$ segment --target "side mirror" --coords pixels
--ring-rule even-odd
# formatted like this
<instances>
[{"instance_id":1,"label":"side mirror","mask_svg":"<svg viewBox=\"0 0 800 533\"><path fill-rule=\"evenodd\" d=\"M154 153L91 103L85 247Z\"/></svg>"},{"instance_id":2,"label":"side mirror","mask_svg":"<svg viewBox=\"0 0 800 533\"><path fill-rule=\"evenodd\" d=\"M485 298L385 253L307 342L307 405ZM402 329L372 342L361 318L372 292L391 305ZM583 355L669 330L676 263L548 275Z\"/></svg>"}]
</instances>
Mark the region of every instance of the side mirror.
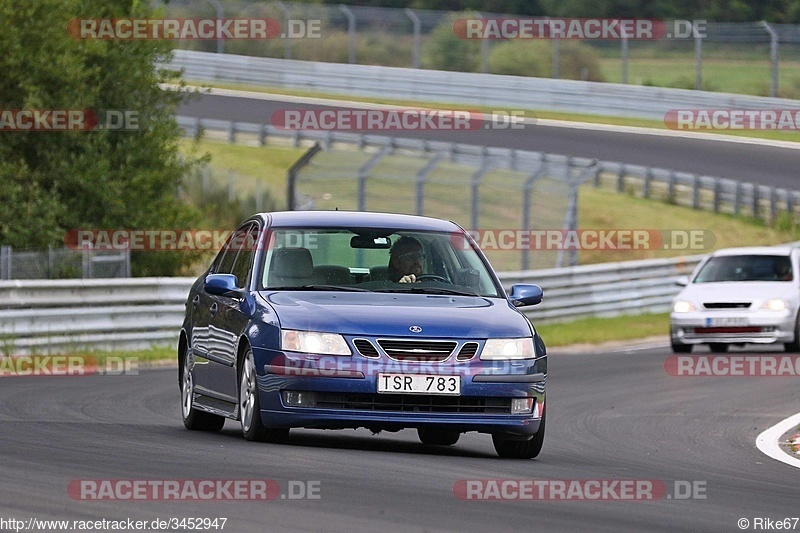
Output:
<instances>
[{"instance_id":1,"label":"side mirror","mask_svg":"<svg viewBox=\"0 0 800 533\"><path fill-rule=\"evenodd\" d=\"M232 274L211 274L206 277L204 284L204 290L208 293L214 295L233 297L242 297L243 291L239 289L237 277Z\"/></svg>"},{"instance_id":2,"label":"side mirror","mask_svg":"<svg viewBox=\"0 0 800 533\"><path fill-rule=\"evenodd\" d=\"M679 286L684 287L688 286L689 282L689 280L688 276L679 276L675 281L675 285Z\"/></svg>"},{"instance_id":3,"label":"side mirror","mask_svg":"<svg viewBox=\"0 0 800 533\"><path fill-rule=\"evenodd\" d=\"M516 307L520 307L539 304L543 298L543 290L537 285L519 284L511 287L510 297L514 306Z\"/></svg>"}]
</instances>

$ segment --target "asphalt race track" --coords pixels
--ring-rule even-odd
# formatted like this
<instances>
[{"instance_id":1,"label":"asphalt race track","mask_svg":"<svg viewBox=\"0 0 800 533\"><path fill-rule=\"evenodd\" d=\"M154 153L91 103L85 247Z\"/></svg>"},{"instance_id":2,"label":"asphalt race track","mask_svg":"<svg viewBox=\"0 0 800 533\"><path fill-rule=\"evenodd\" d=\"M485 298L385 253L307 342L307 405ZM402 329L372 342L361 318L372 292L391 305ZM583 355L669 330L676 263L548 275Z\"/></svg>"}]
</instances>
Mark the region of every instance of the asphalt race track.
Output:
<instances>
[{"instance_id":1,"label":"asphalt race track","mask_svg":"<svg viewBox=\"0 0 800 533\"><path fill-rule=\"evenodd\" d=\"M515 130L431 131L404 131L400 136L538 151L657 167L788 188L800 189L797 170L800 165L800 150L771 146L678 137L669 137L576 128L526 125L524 129ZM324 106L217 95L202 95L183 105L178 111L179 115L265 124L270 123L271 114L278 110L320 108Z\"/></svg>"},{"instance_id":2,"label":"asphalt race track","mask_svg":"<svg viewBox=\"0 0 800 533\"><path fill-rule=\"evenodd\" d=\"M176 369L142 370L138 375L0 378L0 518L99 520L207 517L228 519L224 531L238 532L289 531L533 531L739 531L738 519L768 518L773 520L800 516L800 471L759 453L753 443L760 432L796 412L800 394L796 377L672 377L663 369L670 352L665 348L612 353L551 355L547 410L549 420L544 450L537 460L498 460L487 435L467 434L451 448L424 447L412 431L373 436L366 430L332 431L293 430L287 445L250 443L241 438L238 424L229 421L220 434L189 432L181 423ZM88 501L70 498L67 488L72 480L268 479L276 481L284 495L299 482L318 482L318 499L259 501ZM459 479L598 480L647 480L665 486L669 496L655 501L464 501L453 495ZM699 487L698 498L677 499L674 483Z\"/></svg>"}]
</instances>

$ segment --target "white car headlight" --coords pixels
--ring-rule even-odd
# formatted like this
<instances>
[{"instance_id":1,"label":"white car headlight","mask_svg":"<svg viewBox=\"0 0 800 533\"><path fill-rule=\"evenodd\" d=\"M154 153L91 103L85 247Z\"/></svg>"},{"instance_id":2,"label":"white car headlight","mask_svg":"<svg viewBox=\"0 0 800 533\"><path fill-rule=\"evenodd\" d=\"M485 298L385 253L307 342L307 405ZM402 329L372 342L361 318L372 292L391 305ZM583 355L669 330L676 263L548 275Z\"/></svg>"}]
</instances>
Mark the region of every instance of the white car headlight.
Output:
<instances>
[{"instance_id":1,"label":"white car headlight","mask_svg":"<svg viewBox=\"0 0 800 533\"><path fill-rule=\"evenodd\" d=\"M532 338L528 337L526 338L496 339L488 339L485 344L480 356L480 360L498 360L525 359L536 358L535 350Z\"/></svg>"},{"instance_id":2,"label":"white car headlight","mask_svg":"<svg viewBox=\"0 0 800 533\"><path fill-rule=\"evenodd\" d=\"M302 352L307 353L331 355L352 355L352 353L343 337L339 334L319 332L305 331L281 329L281 349L285 351Z\"/></svg>"},{"instance_id":3,"label":"white car headlight","mask_svg":"<svg viewBox=\"0 0 800 533\"><path fill-rule=\"evenodd\" d=\"M673 308L673 312L678 313L683 313L692 312L696 310L694 304L687 301L679 300L674 303Z\"/></svg>"},{"instance_id":4,"label":"white car headlight","mask_svg":"<svg viewBox=\"0 0 800 533\"><path fill-rule=\"evenodd\" d=\"M781 299L770 299L763 303L761 307L762 310L777 311L783 311L787 309L788 305L786 301Z\"/></svg>"}]
</instances>

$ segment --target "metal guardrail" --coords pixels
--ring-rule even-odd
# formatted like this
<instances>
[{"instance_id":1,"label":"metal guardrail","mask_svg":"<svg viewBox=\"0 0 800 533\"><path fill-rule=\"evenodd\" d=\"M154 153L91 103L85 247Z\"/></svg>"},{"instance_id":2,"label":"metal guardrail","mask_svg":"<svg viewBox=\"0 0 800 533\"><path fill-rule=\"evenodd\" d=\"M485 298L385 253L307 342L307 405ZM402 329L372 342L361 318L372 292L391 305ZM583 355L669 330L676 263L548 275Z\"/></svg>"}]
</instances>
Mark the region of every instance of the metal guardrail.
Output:
<instances>
[{"instance_id":1,"label":"metal guardrail","mask_svg":"<svg viewBox=\"0 0 800 533\"><path fill-rule=\"evenodd\" d=\"M148 348L154 345L177 345L178 332L184 316L184 306L193 278L136 278L113 280L30 280L0 281L0 355L46 354L86 348L97 349ZM692 272L701 256L679 259L638 261L545 270L501 273L500 277L506 289L515 283L538 283L546 292L543 303L526 311L535 324L589 316L608 316L668 311L671 297L678 291L673 278Z\"/></svg>"},{"instance_id":2,"label":"metal guardrail","mask_svg":"<svg viewBox=\"0 0 800 533\"><path fill-rule=\"evenodd\" d=\"M420 153L445 152L449 161L480 166L482 158L491 157L495 165L501 164L508 169L535 169L545 162L590 168L592 184L596 187L602 187L647 198L655 198L696 209L736 215L745 215L773 222L783 212L800 215L800 191L743 182L722 177L709 176L653 167L627 164L623 162L599 161L538 152L470 145L428 140L334 131L303 131L280 129L268 124L241 123L222 120L190 117L176 117L179 125L189 136L197 136L204 132L222 136L233 144L246 135L255 139L258 144L264 145L275 139L297 146L318 142L326 149L333 145L348 145L360 149L368 146L404 149Z\"/></svg>"},{"instance_id":3,"label":"metal guardrail","mask_svg":"<svg viewBox=\"0 0 800 533\"><path fill-rule=\"evenodd\" d=\"M184 70L184 79L192 81L233 83L276 88L310 90L333 94L344 94L352 96L394 98L412 101L475 105L503 108L555 111L663 120L668 111L678 109L785 109L800 110L800 101L795 100L644 86L471 73L277 59L176 50L170 66Z\"/></svg>"}]
</instances>

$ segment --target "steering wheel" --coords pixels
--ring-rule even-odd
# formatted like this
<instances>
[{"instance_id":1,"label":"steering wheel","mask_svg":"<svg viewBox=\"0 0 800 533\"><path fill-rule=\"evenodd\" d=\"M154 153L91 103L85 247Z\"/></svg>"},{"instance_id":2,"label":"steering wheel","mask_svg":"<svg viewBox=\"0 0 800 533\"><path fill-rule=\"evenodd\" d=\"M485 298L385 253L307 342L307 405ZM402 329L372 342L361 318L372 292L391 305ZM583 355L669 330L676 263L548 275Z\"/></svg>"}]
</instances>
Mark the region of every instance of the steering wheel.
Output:
<instances>
[{"instance_id":1,"label":"steering wheel","mask_svg":"<svg viewBox=\"0 0 800 533\"><path fill-rule=\"evenodd\" d=\"M452 282L446 278L442 276L431 274L424 274L416 277L416 281L438 281L450 284L452 284Z\"/></svg>"}]
</instances>

